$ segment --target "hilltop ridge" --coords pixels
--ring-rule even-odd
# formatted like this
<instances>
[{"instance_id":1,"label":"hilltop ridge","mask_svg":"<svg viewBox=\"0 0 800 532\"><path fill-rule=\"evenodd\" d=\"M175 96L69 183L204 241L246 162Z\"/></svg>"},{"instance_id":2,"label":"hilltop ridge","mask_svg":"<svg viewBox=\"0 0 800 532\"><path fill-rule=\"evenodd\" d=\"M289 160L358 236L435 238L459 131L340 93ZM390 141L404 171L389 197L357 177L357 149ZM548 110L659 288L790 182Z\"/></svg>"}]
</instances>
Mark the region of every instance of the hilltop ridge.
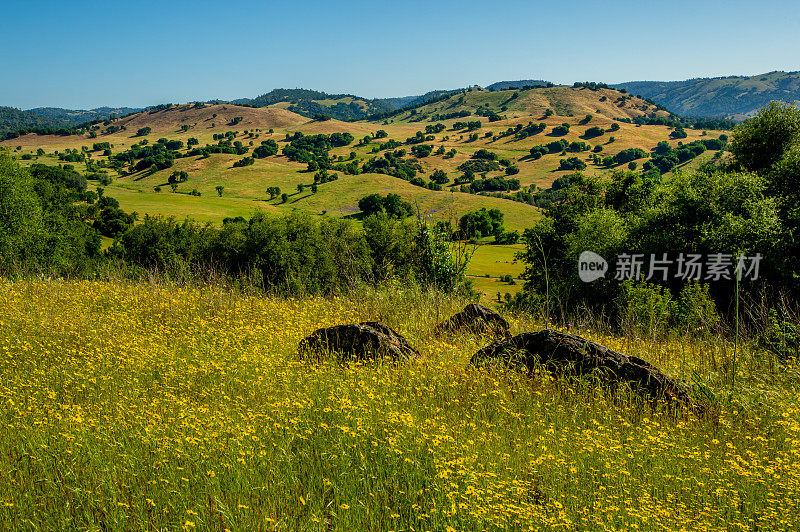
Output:
<instances>
[{"instance_id":1,"label":"hilltop ridge","mask_svg":"<svg viewBox=\"0 0 800 532\"><path fill-rule=\"evenodd\" d=\"M754 116L756 111L773 100L793 102L800 101L800 71L789 72L774 71L768 73L751 76L733 76L709 78L697 78L681 81L634 81L612 85L616 88L623 88L634 94L638 94L651 99L676 113L687 116L710 117L720 117L741 120Z\"/></svg>"}]
</instances>

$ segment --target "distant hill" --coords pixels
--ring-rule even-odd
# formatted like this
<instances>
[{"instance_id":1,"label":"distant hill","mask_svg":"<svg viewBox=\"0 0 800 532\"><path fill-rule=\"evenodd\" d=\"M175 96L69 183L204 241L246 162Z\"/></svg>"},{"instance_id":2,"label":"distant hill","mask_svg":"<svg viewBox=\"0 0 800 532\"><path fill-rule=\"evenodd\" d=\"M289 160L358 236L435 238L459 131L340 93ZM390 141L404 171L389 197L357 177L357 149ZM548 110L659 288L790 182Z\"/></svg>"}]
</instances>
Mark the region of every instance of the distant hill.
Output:
<instances>
[{"instance_id":1,"label":"distant hill","mask_svg":"<svg viewBox=\"0 0 800 532\"><path fill-rule=\"evenodd\" d=\"M446 94L459 91L457 90L433 90L422 95L390 98L385 98L381 100L385 102L390 106L392 111L422 104Z\"/></svg>"},{"instance_id":2,"label":"distant hill","mask_svg":"<svg viewBox=\"0 0 800 532\"><path fill-rule=\"evenodd\" d=\"M88 110L73 110L61 108L45 107L29 109L30 112L72 125L76 125L95 120L104 120L114 116L119 117L142 111L142 108L119 107L101 107Z\"/></svg>"},{"instance_id":3,"label":"distant hill","mask_svg":"<svg viewBox=\"0 0 800 532\"><path fill-rule=\"evenodd\" d=\"M615 88L626 89L629 93L648 98L676 113L687 116L704 117L722 117L740 120L750 117L760 108L773 100L780 100L793 102L800 101L800 72L773 71L769 73L753 76L736 76L713 78L699 78L682 81L640 81L617 84Z\"/></svg>"},{"instance_id":4,"label":"distant hill","mask_svg":"<svg viewBox=\"0 0 800 532\"><path fill-rule=\"evenodd\" d=\"M491 90L476 88L458 91L422 104L397 110L387 117L379 117L379 122L391 117L392 121L413 122L433 121L480 116L489 117L490 121L528 117L541 119L549 109L557 116L572 117L583 117L588 114L613 119L632 120L638 118L669 118L669 113L648 102L629 94L624 94L615 89L599 89L563 87L540 87L532 89L512 90Z\"/></svg>"},{"instance_id":5,"label":"distant hill","mask_svg":"<svg viewBox=\"0 0 800 532\"><path fill-rule=\"evenodd\" d=\"M0 135L7 132L16 131L22 129L45 128L56 128L65 127L66 124L62 121L52 118L30 111L25 111L10 107L0 107Z\"/></svg>"},{"instance_id":6,"label":"distant hill","mask_svg":"<svg viewBox=\"0 0 800 532\"><path fill-rule=\"evenodd\" d=\"M490 84L485 88L489 90L497 90L520 89L525 87L544 86L552 86L552 83L544 80L519 80L515 81L502 81Z\"/></svg>"},{"instance_id":7,"label":"distant hill","mask_svg":"<svg viewBox=\"0 0 800 532\"><path fill-rule=\"evenodd\" d=\"M525 79L495 82L483 88L472 86L468 88L433 90L420 95L389 98L368 98L352 94L332 94L316 90L297 88L293 89L279 88L252 98L242 98L228 102L234 105L283 109L307 118L323 115L342 121L390 118L406 110L403 120L418 121L422 116L445 115L463 111L480 114L490 112L503 114L507 111L532 112L540 108L552 108L558 114L593 112L607 114L612 111L620 118L630 118L654 112L646 102L630 100L621 103L631 112L618 113L621 102L599 106L579 101L578 93L553 90L532 98L530 91L567 88L541 79ZM800 101L800 72L776 71L756 76L736 76L713 78L699 78L682 81L636 81L621 83L610 87L654 102L671 113L682 116L745 119L772 100ZM24 129L41 128L61 129L96 120L125 116L143 110L129 107L100 107L89 110L75 110L47 107L24 110L0 106L0 135ZM496 97L486 97L477 105L454 103L453 96L475 92L502 93L512 90L524 92L527 97L514 102L507 94L503 103ZM213 100L207 104L225 104L223 100ZM412 117L411 110L426 107Z\"/></svg>"},{"instance_id":8,"label":"distant hill","mask_svg":"<svg viewBox=\"0 0 800 532\"><path fill-rule=\"evenodd\" d=\"M251 105L257 107L276 107L283 108L306 117L313 117L317 115L326 115L332 118L349 121L362 119L373 114L391 111L392 107L384 100L363 98L352 94L329 94L324 92L306 89L275 89L267 93L251 99L246 98L232 101L231 103Z\"/></svg>"},{"instance_id":9,"label":"distant hill","mask_svg":"<svg viewBox=\"0 0 800 532\"><path fill-rule=\"evenodd\" d=\"M22 110L10 107L0 107L0 135L25 129L37 129L44 128L57 129L68 128L72 126L95 120L104 120L112 116L122 116L142 110L140 109L123 107L119 108L103 107L90 110L73 110L58 108L36 108L28 110Z\"/></svg>"},{"instance_id":10,"label":"distant hill","mask_svg":"<svg viewBox=\"0 0 800 532\"><path fill-rule=\"evenodd\" d=\"M169 135L180 131L185 127L188 134L199 136L217 128L256 129L285 128L307 123L309 119L284 109L272 108L255 108L226 103L213 105L189 104L161 106L140 112L115 121L113 125L117 128L124 127L124 136L130 137L141 128L149 127L154 135ZM101 136L105 135L107 130L101 130Z\"/></svg>"}]
</instances>

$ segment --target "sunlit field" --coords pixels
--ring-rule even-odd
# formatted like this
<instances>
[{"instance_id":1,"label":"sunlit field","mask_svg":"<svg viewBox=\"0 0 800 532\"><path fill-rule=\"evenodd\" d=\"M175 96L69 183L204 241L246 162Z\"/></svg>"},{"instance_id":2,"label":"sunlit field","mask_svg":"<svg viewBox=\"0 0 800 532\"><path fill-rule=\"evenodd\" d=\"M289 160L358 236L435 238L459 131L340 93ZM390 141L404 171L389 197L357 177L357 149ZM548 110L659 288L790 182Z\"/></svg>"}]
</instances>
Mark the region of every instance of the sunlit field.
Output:
<instances>
[{"instance_id":1,"label":"sunlit field","mask_svg":"<svg viewBox=\"0 0 800 532\"><path fill-rule=\"evenodd\" d=\"M608 393L593 382L472 369L468 358L489 339L471 336L429 337L430 328L465 304L458 300L396 288L360 292L347 299L291 299L257 296L216 287L196 288L116 282L1 281L0 293L0 528L40 530L196 529L219 530L791 530L800 527L800 379L797 366L778 363L763 353L740 347L735 367L732 348L717 338L693 341L677 338L654 343L579 332L628 354L635 354L700 385L710 406L705 416L653 406L624 391ZM343 366L331 361L315 365L298 359L296 344L317 327L377 318L403 333L424 357L408 366L383 363ZM542 325L512 319L512 331L537 330Z\"/></svg>"}]
</instances>

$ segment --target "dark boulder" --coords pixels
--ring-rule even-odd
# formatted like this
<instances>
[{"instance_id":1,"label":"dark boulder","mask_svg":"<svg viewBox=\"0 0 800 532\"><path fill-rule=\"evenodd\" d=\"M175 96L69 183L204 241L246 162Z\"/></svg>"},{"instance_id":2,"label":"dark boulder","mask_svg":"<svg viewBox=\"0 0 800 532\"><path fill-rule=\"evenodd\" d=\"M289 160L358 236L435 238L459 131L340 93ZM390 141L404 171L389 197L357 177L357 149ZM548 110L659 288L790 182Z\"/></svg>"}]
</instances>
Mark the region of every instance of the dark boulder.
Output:
<instances>
[{"instance_id":1,"label":"dark boulder","mask_svg":"<svg viewBox=\"0 0 800 532\"><path fill-rule=\"evenodd\" d=\"M477 333L488 333L498 336L509 336L509 324L500 314L488 308L478 304L470 303L460 312L435 327L433 331L434 335L450 332L462 331L466 330Z\"/></svg>"},{"instance_id":2,"label":"dark boulder","mask_svg":"<svg viewBox=\"0 0 800 532\"><path fill-rule=\"evenodd\" d=\"M528 332L506 339L493 342L473 355L470 362L474 366L482 366L493 361L511 367L524 368L531 372L538 366L544 366L552 372L579 375L595 374L611 385L627 383L634 389L644 393L653 399L663 398L688 405L694 405L688 390L684 385L661 372L658 368L639 358L622 354L597 343L578 336L549 329L534 333Z\"/></svg>"},{"instance_id":3,"label":"dark boulder","mask_svg":"<svg viewBox=\"0 0 800 532\"><path fill-rule=\"evenodd\" d=\"M300 342L298 350L302 357L313 358L334 352L342 361L355 360L365 360L379 358L389 358L395 361L407 361L420 357L419 353L415 350L403 336L387 326L378 322L365 322L358 324L347 324L318 329Z\"/></svg>"}]
</instances>

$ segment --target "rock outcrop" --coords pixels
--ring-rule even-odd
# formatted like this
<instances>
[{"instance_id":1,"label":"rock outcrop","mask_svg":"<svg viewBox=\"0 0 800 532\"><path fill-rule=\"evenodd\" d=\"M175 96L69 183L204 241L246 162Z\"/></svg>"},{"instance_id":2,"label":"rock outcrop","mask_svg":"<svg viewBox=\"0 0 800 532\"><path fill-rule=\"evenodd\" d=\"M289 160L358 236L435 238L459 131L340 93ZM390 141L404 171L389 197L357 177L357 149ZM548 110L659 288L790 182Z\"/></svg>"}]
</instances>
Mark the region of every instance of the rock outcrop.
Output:
<instances>
[{"instance_id":1,"label":"rock outcrop","mask_svg":"<svg viewBox=\"0 0 800 532\"><path fill-rule=\"evenodd\" d=\"M365 322L358 324L345 324L316 330L312 334L301 341L297 351L305 358L317 358L330 354L334 354L342 361L384 358L403 362L418 358L419 354L403 336L384 324L377 322Z\"/></svg>"},{"instance_id":2,"label":"rock outcrop","mask_svg":"<svg viewBox=\"0 0 800 532\"><path fill-rule=\"evenodd\" d=\"M509 336L509 324L500 314L488 308L478 304L470 303L462 311L436 326L433 331L434 335L450 332L465 331L465 330L477 333L488 333L494 336L506 337Z\"/></svg>"},{"instance_id":3,"label":"rock outcrop","mask_svg":"<svg viewBox=\"0 0 800 532\"><path fill-rule=\"evenodd\" d=\"M653 399L664 399L692 406L697 406L690 396L688 388L678 381L664 374L656 367L642 359L617 352L597 343L578 336L549 329L536 332L526 332L507 339L493 342L473 355L470 363L476 366L497 363L510 367L525 368L530 372L540 365L555 373L582 375L595 374L613 386L625 383Z\"/></svg>"}]
</instances>

